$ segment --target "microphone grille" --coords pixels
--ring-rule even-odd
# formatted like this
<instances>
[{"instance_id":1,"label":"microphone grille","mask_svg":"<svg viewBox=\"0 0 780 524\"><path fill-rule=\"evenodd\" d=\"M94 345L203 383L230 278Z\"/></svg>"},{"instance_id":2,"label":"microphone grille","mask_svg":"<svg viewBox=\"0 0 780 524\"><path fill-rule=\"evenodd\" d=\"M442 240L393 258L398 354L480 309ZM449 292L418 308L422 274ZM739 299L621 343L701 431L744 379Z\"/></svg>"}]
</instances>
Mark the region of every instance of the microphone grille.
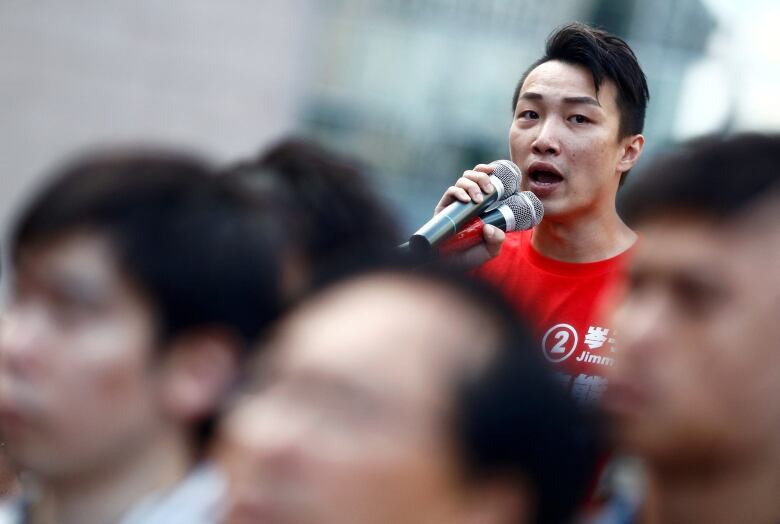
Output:
<instances>
[{"instance_id":1,"label":"microphone grille","mask_svg":"<svg viewBox=\"0 0 780 524\"><path fill-rule=\"evenodd\" d=\"M504 187L504 196L513 195L517 190L519 185L521 174L519 167L509 160L496 160L489 165L496 166L491 174L500 180Z\"/></svg>"},{"instance_id":2,"label":"microphone grille","mask_svg":"<svg viewBox=\"0 0 780 524\"><path fill-rule=\"evenodd\" d=\"M510 210L515 220L514 231L526 230L534 227L540 223L544 214L544 209L542 203L536 195L529 191L525 191L517 194L512 195L503 202Z\"/></svg>"}]
</instances>

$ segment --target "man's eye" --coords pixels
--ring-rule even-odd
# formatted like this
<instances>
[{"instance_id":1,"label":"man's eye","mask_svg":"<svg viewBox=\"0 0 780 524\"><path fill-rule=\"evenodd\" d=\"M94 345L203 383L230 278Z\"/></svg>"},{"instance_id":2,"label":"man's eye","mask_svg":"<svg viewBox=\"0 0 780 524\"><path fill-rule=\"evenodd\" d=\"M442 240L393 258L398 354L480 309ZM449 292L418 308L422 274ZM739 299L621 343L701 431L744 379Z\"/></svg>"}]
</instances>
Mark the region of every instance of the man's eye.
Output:
<instances>
[{"instance_id":1,"label":"man's eye","mask_svg":"<svg viewBox=\"0 0 780 524\"><path fill-rule=\"evenodd\" d=\"M518 114L518 118L525 119L538 119L539 117L538 113L534 111L530 110L524 110L526 111L522 111Z\"/></svg>"},{"instance_id":2,"label":"man's eye","mask_svg":"<svg viewBox=\"0 0 780 524\"><path fill-rule=\"evenodd\" d=\"M630 273L628 280L628 289L634 293L643 291L647 287L647 283L648 279L646 275L639 273Z\"/></svg>"},{"instance_id":3,"label":"man's eye","mask_svg":"<svg viewBox=\"0 0 780 524\"><path fill-rule=\"evenodd\" d=\"M586 123L589 122L589 119L583 115L578 114L570 117L569 116L569 120L575 123L580 124Z\"/></svg>"},{"instance_id":4,"label":"man's eye","mask_svg":"<svg viewBox=\"0 0 780 524\"><path fill-rule=\"evenodd\" d=\"M51 306L50 310L52 317L57 324L64 327L69 327L80 323L94 315L94 312L87 308L78 305L66 304L56 304Z\"/></svg>"},{"instance_id":5,"label":"man's eye","mask_svg":"<svg viewBox=\"0 0 780 524\"><path fill-rule=\"evenodd\" d=\"M725 292L716 286L684 279L679 281L675 282L674 292L676 301L687 314L702 317L716 308L723 300Z\"/></svg>"}]
</instances>

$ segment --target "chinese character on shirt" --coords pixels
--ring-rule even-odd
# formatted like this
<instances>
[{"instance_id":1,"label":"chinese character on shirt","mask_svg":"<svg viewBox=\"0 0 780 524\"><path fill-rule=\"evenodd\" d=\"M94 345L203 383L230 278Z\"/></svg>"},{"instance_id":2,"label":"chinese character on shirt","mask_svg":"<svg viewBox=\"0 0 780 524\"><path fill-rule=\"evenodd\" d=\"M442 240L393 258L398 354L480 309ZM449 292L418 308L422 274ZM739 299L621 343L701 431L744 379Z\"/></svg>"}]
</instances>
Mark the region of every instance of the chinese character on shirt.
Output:
<instances>
[{"instance_id":1,"label":"chinese character on shirt","mask_svg":"<svg viewBox=\"0 0 780 524\"><path fill-rule=\"evenodd\" d=\"M593 350L597 349L603 346L604 342L606 342L608 338L609 330L608 328L590 326L584 340L587 345Z\"/></svg>"},{"instance_id":2,"label":"chinese character on shirt","mask_svg":"<svg viewBox=\"0 0 780 524\"><path fill-rule=\"evenodd\" d=\"M604 392L607 386L608 380L602 377L580 374L574 381L572 388L572 394L576 400L582 404L590 404L598 401Z\"/></svg>"}]
</instances>

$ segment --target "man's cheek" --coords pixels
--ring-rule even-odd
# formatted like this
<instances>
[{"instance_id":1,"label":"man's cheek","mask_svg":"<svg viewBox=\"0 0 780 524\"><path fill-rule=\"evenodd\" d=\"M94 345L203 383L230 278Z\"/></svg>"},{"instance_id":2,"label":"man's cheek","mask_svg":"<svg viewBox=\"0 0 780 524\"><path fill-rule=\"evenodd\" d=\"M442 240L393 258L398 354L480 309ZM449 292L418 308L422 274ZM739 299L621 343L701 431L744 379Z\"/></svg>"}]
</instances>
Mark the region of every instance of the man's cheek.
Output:
<instances>
[{"instance_id":1,"label":"man's cheek","mask_svg":"<svg viewBox=\"0 0 780 524\"><path fill-rule=\"evenodd\" d=\"M104 365L95 370L95 380L93 388L95 392L107 400L120 403L132 398L137 395L143 395L145 378L142 369L134 365L122 362L118 362L108 365Z\"/></svg>"}]
</instances>

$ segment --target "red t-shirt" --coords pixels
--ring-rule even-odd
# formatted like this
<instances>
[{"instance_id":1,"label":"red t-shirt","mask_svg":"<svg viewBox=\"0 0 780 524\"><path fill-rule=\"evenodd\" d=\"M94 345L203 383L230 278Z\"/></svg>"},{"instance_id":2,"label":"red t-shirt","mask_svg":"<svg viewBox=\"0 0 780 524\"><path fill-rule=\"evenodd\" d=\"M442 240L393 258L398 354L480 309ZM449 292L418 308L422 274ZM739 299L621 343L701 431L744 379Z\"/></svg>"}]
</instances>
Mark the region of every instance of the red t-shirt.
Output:
<instances>
[{"instance_id":1,"label":"red t-shirt","mask_svg":"<svg viewBox=\"0 0 780 524\"><path fill-rule=\"evenodd\" d=\"M625 283L627 267L633 248L609 259L590 263L568 263L545 257L534 249L531 242L533 231L508 232L500 254L477 269L476 274L499 288L529 323L538 338L540 350L548 361L552 362L563 385L583 404L588 404L600 398L607 384L603 371L614 363L615 335L609 321L609 308Z\"/></svg>"}]
</instances>

